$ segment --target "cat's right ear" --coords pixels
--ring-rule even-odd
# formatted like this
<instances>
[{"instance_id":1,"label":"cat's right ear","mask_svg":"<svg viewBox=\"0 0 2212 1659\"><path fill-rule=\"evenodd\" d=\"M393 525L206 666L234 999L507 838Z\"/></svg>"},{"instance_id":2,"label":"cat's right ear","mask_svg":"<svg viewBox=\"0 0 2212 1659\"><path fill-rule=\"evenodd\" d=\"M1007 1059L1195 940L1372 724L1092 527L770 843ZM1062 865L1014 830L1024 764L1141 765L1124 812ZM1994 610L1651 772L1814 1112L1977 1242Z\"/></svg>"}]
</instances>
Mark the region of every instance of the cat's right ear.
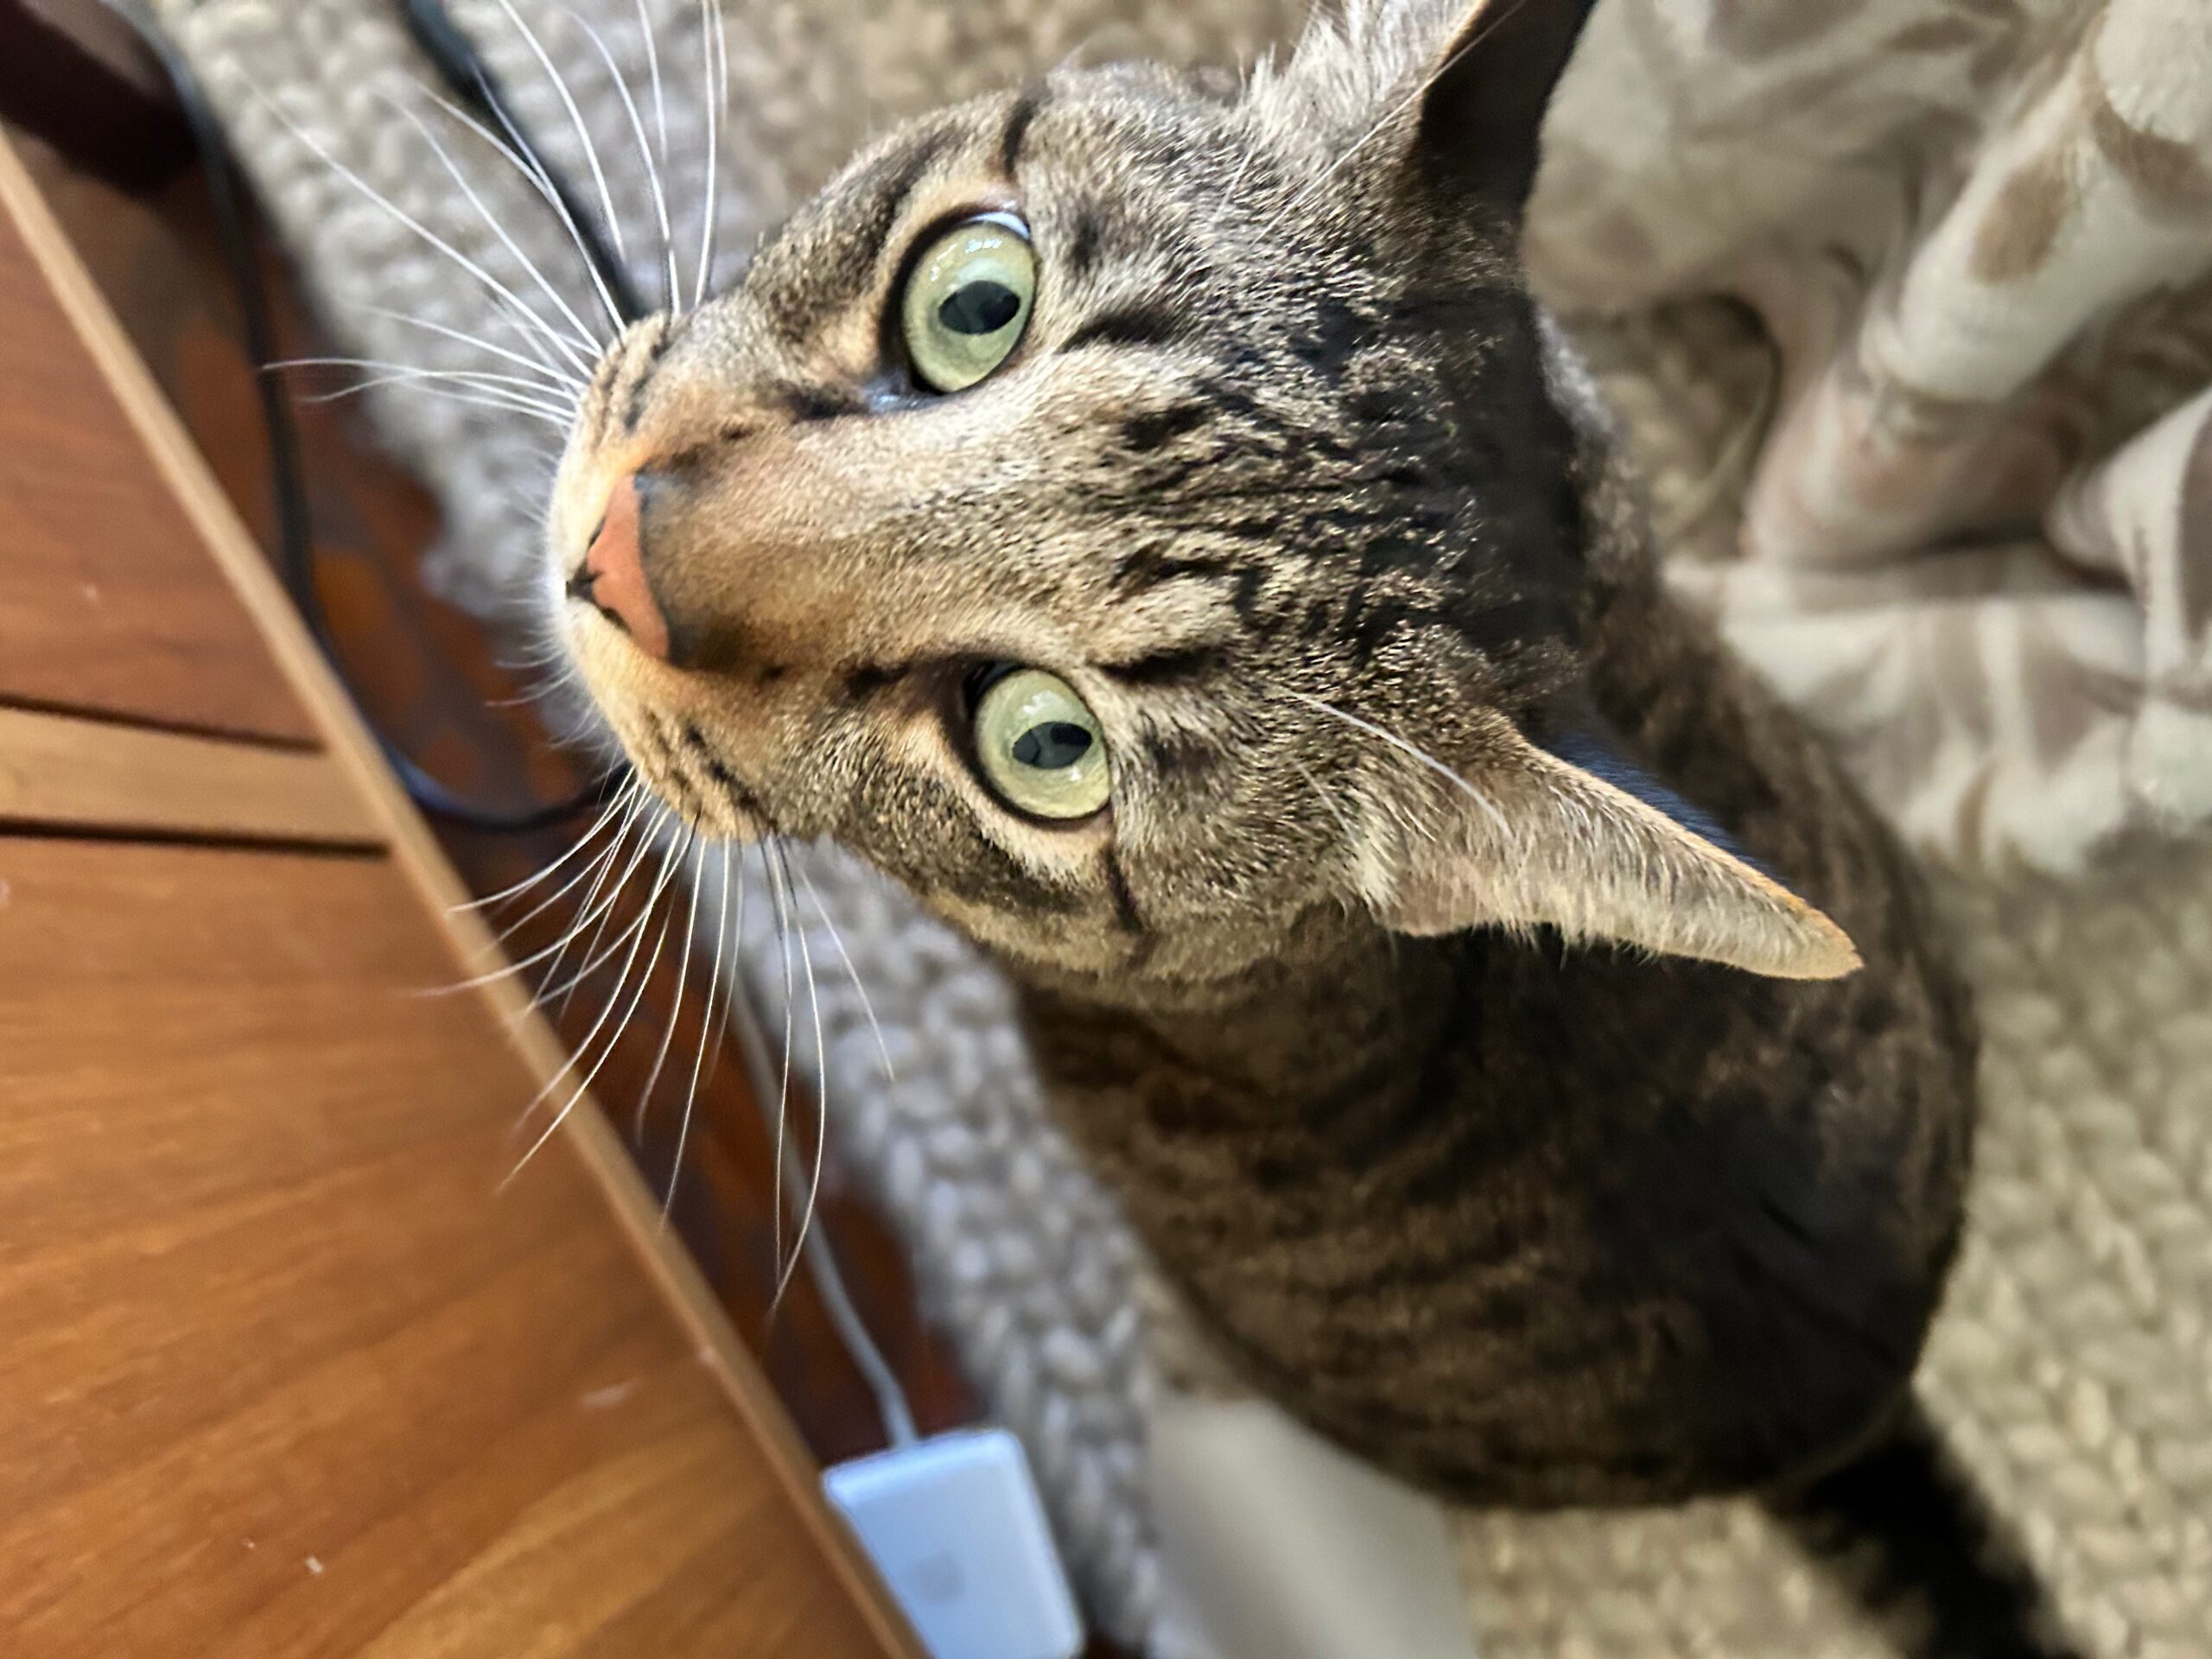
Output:
<instances>
[{"instance_id":1,"label":"cat's right ear","mask_svg":"<svg viewBox=\"0 0 2212 1659\"><path fill-rule=\"evenodd\" d=\"M1533 186L1540 155L1540 132L1545 113L1595 0L1469 0L1450 39L1432 60L1415 103L1407 160L1432 187L1477 195L1517 219Z\"/></svg>"}]
</instances>

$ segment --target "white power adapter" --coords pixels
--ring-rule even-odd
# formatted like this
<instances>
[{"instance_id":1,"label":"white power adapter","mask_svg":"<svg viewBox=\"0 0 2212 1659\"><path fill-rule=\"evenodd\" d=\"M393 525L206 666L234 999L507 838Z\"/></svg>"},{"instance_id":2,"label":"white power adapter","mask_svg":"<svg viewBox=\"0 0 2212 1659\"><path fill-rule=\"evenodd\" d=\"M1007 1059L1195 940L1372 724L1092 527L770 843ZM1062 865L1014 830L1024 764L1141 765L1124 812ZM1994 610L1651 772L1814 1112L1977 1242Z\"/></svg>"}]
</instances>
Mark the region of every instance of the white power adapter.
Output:
<instances>
[{"instance_id":1,"label":"white power adapter","mask_svg":"<svg viewBox=\"0 0 2212 1659\"><path fill-rule=\"evenodd\" d=\"M857 1535L933 1659L1072 1659L1084 1644L1084 1630L1023 1450L1014 1434L988 1427L943 1434L836 1465L823 1472L824 1490Z\"/></svg>"}]
</instances>

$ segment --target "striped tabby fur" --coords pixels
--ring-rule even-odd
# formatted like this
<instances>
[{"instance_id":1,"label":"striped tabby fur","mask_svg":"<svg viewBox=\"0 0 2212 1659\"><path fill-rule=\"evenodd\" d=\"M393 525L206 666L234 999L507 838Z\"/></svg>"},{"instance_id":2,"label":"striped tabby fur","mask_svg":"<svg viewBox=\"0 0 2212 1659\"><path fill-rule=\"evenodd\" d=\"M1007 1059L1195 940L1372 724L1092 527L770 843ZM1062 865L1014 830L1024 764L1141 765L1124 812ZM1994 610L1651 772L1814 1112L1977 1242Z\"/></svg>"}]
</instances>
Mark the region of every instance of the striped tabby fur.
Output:
<instances>
[{"instance_id":1,"label":"striped tabby fur","mask_svg":"<svg viewBox=\"0 0 2212 1659\"><path fill-rule=\"evenodd\" d=\"M1289 64L1237 88L1141 67L1076 71L911 124L874 146L766 246L734 293L632 329L601 368L570 443L554 506L550 586L567 593L620 480L639 478L640 559L666 644L649 652L589 604L563 598L561 630L607 720L653 789L709 834L835 837L893 874L1008 964L1054 1098L1202 1330L1243 1377L1357 1452L1454 1499L1519 1506L1647 1503L1751 1489L1819 1535L1821 1516L1878 1514L1855 1470L1899 1473L1970 1562L1987 1538L1918 1459L1910 1381L1957 1240L1974 1116L1972 1023L1901 856L1824 749L1659 586L1643 516L1586 381L1525 291L1514 244L1544 102L1587 8L1555 0L1415 1L1321 21ZM1014 358L980 386L938 399L903 379L886 343L906 259L933 228L986 208L1021 214L1039 260L1037 305ZM994 662L1045 666L1081 691L1111 744L1111 808L1079 824L1039 824L1000 807L964 753L965 688ZM1929 1573L1917 1592L1969 1611L1920 1619L1930 1651L2026 1653L2037 1599Z\"/></svg>"}]
</instances>

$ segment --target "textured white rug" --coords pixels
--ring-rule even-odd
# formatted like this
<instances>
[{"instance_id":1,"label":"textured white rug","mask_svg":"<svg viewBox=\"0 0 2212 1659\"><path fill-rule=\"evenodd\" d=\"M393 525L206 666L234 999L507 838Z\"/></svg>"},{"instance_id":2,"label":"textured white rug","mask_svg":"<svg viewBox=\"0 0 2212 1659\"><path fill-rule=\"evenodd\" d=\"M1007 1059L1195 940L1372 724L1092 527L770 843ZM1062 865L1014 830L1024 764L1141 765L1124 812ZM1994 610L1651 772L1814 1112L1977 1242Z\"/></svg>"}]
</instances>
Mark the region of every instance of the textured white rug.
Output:
<instances>
[{"instance_id":1,"label":"textured white rug","mask_svg":"<svg viewBox=\"0 0 2212 1659\"><path fill-rule=\"evenodd\" d=\"M2107 855L2082 880L1939 881L1988 1030L1987 1122L1967 1254L1929 1361L1929 1388L1964 1453L2024 1531L2072 1620L2109 1659L2202 1659L2212 1648L2212 848L2164 843ZM1128 1236L1046 1121L996 975L880 882L831 852L802 855L871 992L898 1078L889 1086L860 1001L836 976L823 976L824 1071L837 1155L876 1192L910 1244L926 1296L993 1408L1031 1446L1065 1548L1100 1627L1133 1643L1156 1638L1160 1571L1141 1484L1147 1379L1128 1290ZM473 334L493 326L484 291L333 172L334 158L519 292L531 282L395 105L419 74L385 4L363 0L168 0L164 10L216 92L251 166L335 320L370 355L444 368L482 367L462 346L382 312ZM720 274L871 128L931 101L1019 79L1078 49L1234 65L1293 27L1287 0L728 0L732 93L718 129ZM1458 1526L1471 1620L1487 1659L1755 1659L1879 1653L1823 1582L1746 1507L1716 1505L1677 1515L1465 1519ZM507 609L533 567L546 442L527 422L394 391L373 406L386 432L440 493L448 521L436 569L449 589L488 613ZM1662 512L1694 508L1699 537L1730 523L1730 480L1707 485L1749 399L1677 330L1608 347L1607 362L1652 458ZM592 45L556 4L512 0L574 86L635 243L651 221L627 117ZM690 158L673 208L679 244L697 247L706 137L696 14L684 0L645 0L663 75L671 153ZM521 181L467 135L438 127L467 179L573 306L592 302L564 234ZM501 0L454 0L534 126L572 175L589 179L559 101ZM645 37L631 0L578 0L634 87L648 85ZM1699 16L1779 13L1784 0L1618 0ZM785 980L765 938L744 958L772 1011Z\"/></svg>"}]
</instances>

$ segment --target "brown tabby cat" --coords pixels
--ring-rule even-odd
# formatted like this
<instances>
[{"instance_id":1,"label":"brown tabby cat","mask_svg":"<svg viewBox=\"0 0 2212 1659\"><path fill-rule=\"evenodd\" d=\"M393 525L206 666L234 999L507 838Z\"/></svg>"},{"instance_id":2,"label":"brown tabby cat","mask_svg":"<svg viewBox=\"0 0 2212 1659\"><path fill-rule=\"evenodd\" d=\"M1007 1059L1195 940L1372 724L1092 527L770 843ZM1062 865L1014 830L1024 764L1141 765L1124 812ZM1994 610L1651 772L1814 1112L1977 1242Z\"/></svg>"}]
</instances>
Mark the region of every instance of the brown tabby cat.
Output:
<instances>
[{"instance_id":1,"label":"brown tabby cat","mask_svg":"<svg viewBox=\"0 0 2212 1659\"><path fill-rule=\"evenodd\" d=\"M2036 1653L2032 1586L1975 1559L1988 1541L1910 1408L1910 1381L1957 1240L1974 1109L1972 1023L1897 852L1820 745L1668 597L1588 383L1525 291L1515 247L1543 110L1588 7L1560 0L1402 0L1319 23L1288 67L1236 90L1143 68L1084 71L917 122L874 146L761 251L736 292L629 331L587 397L556 488L550 548L563 636L636 767L685 818L712 835L834 836L893 874L1007 963L1056 1102L1202 1327L1246 1378L1349 1447L1442 1494L1513 1506L1641 1503L1749 1489L1798 1518L1904 1532L1928 1651Z\"/></svg>"}]
</instances>

